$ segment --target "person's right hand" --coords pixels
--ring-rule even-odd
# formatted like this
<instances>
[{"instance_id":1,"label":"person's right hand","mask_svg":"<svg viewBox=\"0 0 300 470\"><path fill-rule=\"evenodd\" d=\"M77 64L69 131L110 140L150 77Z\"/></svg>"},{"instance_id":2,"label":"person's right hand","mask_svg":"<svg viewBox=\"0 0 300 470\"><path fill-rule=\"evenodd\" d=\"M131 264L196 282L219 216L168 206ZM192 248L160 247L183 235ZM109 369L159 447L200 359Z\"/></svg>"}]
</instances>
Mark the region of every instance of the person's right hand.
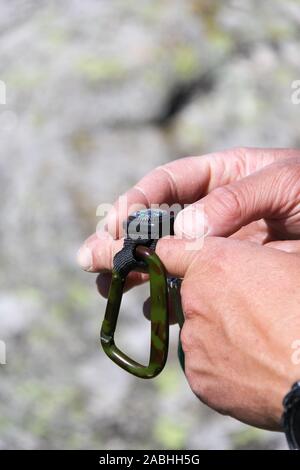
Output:
<instances>
[{"instance_id":1,"label":"person's right hand","mask_svg":"<svg viewBox=\"0 0 300 470\"><path fill-rule=\"evenodd\" d=\"M128 209L131 205L141 204L148 207L152 204L191 204L179 214L175 226L177 235L189 238L197 237L193 224L189 225L188 211L192 211L193 219L195 214L203 215L203 206L206 218L207 235L222 236L230 236L263 244L269 243L274 247L290 251L299 251L299 242L281 240L300 238L300 223L298 214L300 194L300 151L292 149L268 149L239 148L203 156L183 158L154 169L124 195L128 202ZM121 249L122 241L117 239L122 235L118 233L115 241L110 235L128 216L128 211L120 206L120 197L106 218L108 232L93 234L85 243L79 253L78 260L80 265L89 272L104 272L111 269L113 254ZM127 289L142 282L148 277L138 273L131 273L128 278ZM100 292L106 295L110 279L108 275L100 275L98 282Z\"/></svg>"}]
</instances>

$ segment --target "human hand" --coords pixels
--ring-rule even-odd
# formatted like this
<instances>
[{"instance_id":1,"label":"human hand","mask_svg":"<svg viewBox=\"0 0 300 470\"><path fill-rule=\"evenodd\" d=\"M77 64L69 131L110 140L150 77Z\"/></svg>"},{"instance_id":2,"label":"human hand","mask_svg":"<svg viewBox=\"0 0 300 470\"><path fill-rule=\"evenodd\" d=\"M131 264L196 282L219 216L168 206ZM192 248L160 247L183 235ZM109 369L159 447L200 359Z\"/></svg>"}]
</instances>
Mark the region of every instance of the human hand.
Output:
<instances>
[{"instance_id":1,"label":"human hand","mask_svg":"<svg viewBox=\"0 0 300 470\"><path fill-rule=\"evenodd\" d=\"M200 251L186 251L186 244L184 240L172 239L160 239L156 251L170 275L183 278L181 293L185 321L181 333L181 339L185 355L185 372L192 390L204 403L223 414L227 414L249 424L267 429L280 430L280 420L282 412L282 399L292 385L300 376L300 351L292 348L299 347L300 331L300 256L266 247L251 242L222 238L207 237ZM96 267L100 270L110 268L111 256L104 255L96 259ZM115 253L121 248L114 244Z\"/></svg>"},{"instance_id":2,"label":"human hand","mask_svg":"<svg viewBox=\"0 0 300 470\"><path fill-rule=\"evenodd\" d=\"M184 278L181 291L183 310L186 318L180 335L185 355L185 372L191 388L200 399L212 408L254 426L272 430L280 430L280 420L283 412L282 401L294 382L300 379L300 256L261 246L250 242L219 238L207 238L202 249L194 257L180 256L176 269ZM170 254L166 247L166 254L163 248L160 255L167 265Z\"/></svg>"},{"instance_id":3,"label":"human hand","mask_svg":"<svg viewBox=\"0 0 300 470\"><path fill-rule=\"evenodd\" d=\"M250 223L270 215L272 221L273 209L278 220L279 210L283 208L288 189L291 185L295 193L300 182L299 174L300 160L300 151L292 149L271 149L237 148L229 150L197 157L190 157L176 160L153 170L132 188L119 198L106 219L108 232L116 238L121 236L120 229L122 221L126 219L132 206L141 204L146 207L155 204L166 204L170 206L175 203L182 205L189 205L177 218L175 227L176 235L194 238L202 234L195 233L193 219L187 214L197 212L201 219L205 214L206 234L212 236L228 236L232 235L243 227L242 234L238 237L244 239L249 232L244 228ZM249 238L253 241L258 241L262 243L272 240L275 235L270 233L270 227L268 223L255 226L256 230L251 226ZM276 228L281 235L280 224L276 224ZM121 204L126 198L126 205ZM278 181L279 187L275 187Z\"/></svg>"},{"instance_id":4,"label":"human hand","mask_svg":"<svg viewBox=\"0 0 300 470\"><path fill-rule=\"evenodd\" d=\"M201 401L221 413L228 415L253 426L271 430L281 430L282 400L300 376L300 258L298 254L287 253L250 242L220 238L208 237L199 252L186 252L183 241L179 240L167 241L163 240L158 243L158 254L172 274L184 278L181 290L182 302L185 320L181 333L182 346L185 353L185 372L191 388Z\"/></svg>"},{"instance_id":5,"label":"human hand","mask_svg":"<svg viewBox=\"0 0 300 470\"><path fill-rule=\"evenodd\" d=\"M299 263L298 255L278 252L270 247L299 252L299 190L299 156L296 151L279 151L271 164L269 150L263 163L269 162L259 170L239 179L236 172L236 181L211 191L199 202L204 205L209 222L213 220L225 236L231 235L244 241L207 238L203 249L198 252L187 252L183 249L182 240L159 240L157 251L170 275L184 277L182 288L183 308L187 318L181 335L186 354L186 373L192 388L200 398L214 408L248 423L270 429L278 429L282 410L281 401L294 380L299 380L299 368L292 361L294 336L299 325L297 286ZM90 237L86 246L91 256L88 270L95 272L111 270L113 255L122 248L123 240L113 240L108 232L99 237ZM145 275L132 273L128 279L127 288L144 281ZM100 291L105 291L105 275L100 283ZM127 215L117 212L109 216L122 218ZM167 193L161 192L160 197L167 198ZM260 218L267 221L251 222ZM193 303L193 298L195 314L191 314ZM244 240L256 241L255 245ZM132 196L132 189L129 193L129 201ZM251 154L256 157L256 151Z\"/></svg>"},{"instance_id":6,"label":"human hand","mask_svg":"<svg viewBox=\"0 0 300 470\"><path fill-rule=\"evenodd\" d=\"M152 204L166 203L170 205L176 203L192 204L178 215L175 226L177 235L192 238L199 234L193 232L194 227L192 222L196 216L202 217L204 212L206 218L208 235L225 236L252 241L288 251L299 251L299 241L282 241L288 238L299 238L299 219L298 215L300 194L300 151L288 149L234 149L228 151L197 157L191 157L174 161L151 172L123 196L127 198L127 208L122 206L119 199L115 204L115 208L108 214L107 221L108 231L92 235L85 243L79 253L78 260L83 268L91 272L100 272L99 266L112 266L112 253L123 246L121 241L112 239L112 233L116 231L117 239L122 235L117 229L128 214L127 210L134 204L143 204L148 207ZM147 275L138 273L129 273L126 284L126 290L147 280ZM98 285L101 294L107 295L110 278L110 274L99 274ZM186 215L189 211L193 212L193 218Z\"/></svg>"}]
</instances>

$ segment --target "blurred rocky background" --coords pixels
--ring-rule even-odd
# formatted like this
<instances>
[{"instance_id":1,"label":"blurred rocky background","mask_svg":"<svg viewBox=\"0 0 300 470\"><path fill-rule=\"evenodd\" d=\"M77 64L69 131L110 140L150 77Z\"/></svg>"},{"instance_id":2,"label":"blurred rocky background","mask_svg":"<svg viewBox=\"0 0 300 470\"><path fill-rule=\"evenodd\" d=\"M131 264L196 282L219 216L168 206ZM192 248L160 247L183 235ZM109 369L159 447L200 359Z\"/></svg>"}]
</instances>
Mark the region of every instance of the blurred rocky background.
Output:
<instances>
[{"instance_id":1,"label":"blurred rocky background","mask_svg":"<svg viewBox=\"0 0 300 470\"><path fill-rule=\"evenodd\" d=\"M152 168L181 156L200 154L233 146L299 146L299 107L291 102L291 83L299 78L300 1L274 0L81 0L51 1L11 0L0 4L0 78L6 85L6 104L0 104L1 269L0 288L0 340L7 342L7 365L0 365L0 449L111 449L115 448L244 449L286 448L283 436L254 429L217 414L198 402L189 389L176 358L177 327L173 327L170 357L165 371L154 381L141 381L130 376L109 361L99 347L98 336L105 303L96 293L94 276L82 272L75 263L76 252L82 241L95 230L97 204L110 202ZM150 326L141 314L141 303L146 294L143 289L126 295L120 320L119 343L141 359L146 352Z\"/></svg>"}]
</instances>

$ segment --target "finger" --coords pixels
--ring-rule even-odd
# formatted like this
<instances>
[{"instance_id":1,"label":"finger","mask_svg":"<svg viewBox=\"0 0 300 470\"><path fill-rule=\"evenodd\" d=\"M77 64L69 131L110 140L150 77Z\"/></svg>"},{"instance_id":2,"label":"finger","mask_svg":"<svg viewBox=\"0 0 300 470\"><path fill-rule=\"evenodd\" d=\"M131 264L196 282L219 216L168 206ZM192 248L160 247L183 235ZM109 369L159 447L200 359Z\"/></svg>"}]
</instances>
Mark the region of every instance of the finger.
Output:
<instances>
[{"instance_id":1,"label":"finger","mask_svg":"<svg viewBox=\"0 0 300 470\"><path fill-rule=\"evenodd\" d=\"M122 233L122 224L129 214L140 208L144 208L154 204L166 204L170 205L177 203L181 205L194 203L214 189L240 179L277 160L300 154L298 150L282 149L271 149L239 148L197 157L190 157L177 160L155 169L143 178L132 188L118 199L105 219L106 225L108 230L114 238L119 238Z\"/></svg>"},{"instance_id":2,"label":"finger","mask_svg":"<svg viewBox=\"0 0 300 470\"><path fill-rule=\"evenodd\" d=\"M283 162L276 162L238 181L219 187L202 199L181 212L177 217L175 223L175 232L177 236L189 238L202 237L207 235L214 236L229 236L236 232L244 226L261 219L278 220L288 215L298 203L298 195L300 191L300 158L292 159L290 166ZM300 229L299 223L296 229Z\"/></svg>"},{"instance_id":3,"label":"finger","mask_svg":"<svg viewBox=\"0 0 300 470\"><path fill-rule=\"evenodd\" d=\"M103 273L112 271L113 266L113 258L122 248L124 243L124 239L115 240L108 234L101 235L101 237L95 234L88 239L79 251L77 258L79 263L86 271ZM183 240L177 240L172 237L167 237L159 240L156 249L158 256L163 256L162 260L165 265L167 270L170 269L170 273L175 276L177 272L183 274L194 254L193 250L189 252L190 244ZM186 249L188 253L184 253Z\"/></svg>"},{"instance_id":4,"label":"finger","mask_svg":"<svg viewBox=\"0 0 300 470\"><path fill-rule=\"evenodd\" d=\"M254 242L262 245L266 243L270 240L270 236L268 226L263 219L253 222L243 227L239 230L229 237L235 239Z\"/></svg>"},{"instance_id":5,"label":"finger","mask_svg":"<svg viewBox=\"0 0 300 470\"><path fill-rule=\"evenodd\" d=\"M144 315L147 320L151 321L151 299L150 297L144 302L143 307L143 313ZM177 323L177 320L176 315L172 307L172 302L169 302L169 324L172 325Z\"/></svg>"},{"instance_id":6,"label":"finger","mask_svg":"<svg viewBox=\"0 0 300 470\"><path fill-rule=\"evenodd\" d=\"M108 298L109 291L111 283L112 275L111 273L102 273L97 276L96 283L99 294L105 298Z\"/></svg>"},{"instance_id":7,"label":"finger","mask_svg":"<svg viewBox=\"0 0 300 470\"><path fill-rule=\"evenodd\" d=\"M287 241L275 241L267 243L265 246L287 252L289 253L300 254L300 241L289 240Z\"/></svg>"},{"instance_id":8,"label":"finger","mask_svg":"<svg viewBox=\"0 0 300 470\"><path fill-rule=\"evenodd\" d=\"M149 277L146 273L130 272L126 279L123 292L125 293L135 287L143 284L148 281ZM111 279L112 277L111 273L100 273L96 280L97 287L99 292L104 298L108 298L109 291L111 283Z\"/></svg>"},{"instance_id":9,"label":"finger","mask_svg":"<svg viewBox=\"0 0 300 470\"><path fill-rule=\"evenodd\" d=\"M113 259L116 253L122 249L124 240L114 240L109 233L104 232L100 234L94 234L88 238L79 250L77 254L77 262L85 271L92 272L104 272L111 271L113 267Z\"/></svg>"},{"instance_id":10,"label":"finger","mask_svg":"<svg viewBox=\"0 0 300 470\"><path fill-rule=\"evenodd\" d=\"M146 319L150 321L151 319L151 300L149 296L144 303L143 306L143 313Z\"/></svg>"},{"instance_id":11,"label":"finger","mask_svg":"<svg viewBox=\"0 0 300 470\"><path fill-rule=\"evenodd\" d=\"M188 241L180 239L166 237L159 240L156 248L156 252L164 265L167 272L170 277L184 278L185 274L192 264L196 261L205 268L205 264L210 262L210 258L216 256L222 250L225 243L233 243L236 241L231 239L212 237L205 238L200 244L198 240L194 240Z\"/></svg>"},{"instance_id":12,"label":"finger","mask_svg":"<svg viewBox=\"0 0 300 470\"><path fill-rule=\"evenodd\" d=\"M95 234L89 238L79 252L78 257L79 264L86 270L90 272L107 272L112 271L114 255L122 249L124 240L114 240L107 234L103 237L99 237ZM183 277L186 270L201 247L197 239L196 242L176 239L173 237L166 237L159 240L156 248L156 252L161 259L170 275L178 277Z\"/></svg>"}]
</instances>

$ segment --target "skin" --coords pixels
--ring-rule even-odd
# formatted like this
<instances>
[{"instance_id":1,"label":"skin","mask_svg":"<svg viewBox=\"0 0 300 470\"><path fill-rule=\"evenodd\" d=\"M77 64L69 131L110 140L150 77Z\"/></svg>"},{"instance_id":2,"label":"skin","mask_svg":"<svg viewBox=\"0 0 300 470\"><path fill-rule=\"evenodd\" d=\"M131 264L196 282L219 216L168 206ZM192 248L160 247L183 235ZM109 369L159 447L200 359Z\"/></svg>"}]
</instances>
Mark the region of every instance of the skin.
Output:
<instances>
[{"instance_id":1,"label":"skin","mask_svg":"<svg viewBox=\"0 0 300 470\"><path fill-rule=\"evenodd\" d=\"M184 278L181 292L185 321L181 334L186 363L186 375L192 390L201 400L217 411L234 417L246 423L266 429L279 430L283 398L295 381L300 379L300 358L294 355L300 344L300 151L291 149L257 149L239 148L215 154L178 160L157 169L147 175L126 194L130 203L153 204L178 202L191 205L177 216L175 227L177 238L163 239L158 242L157 251L170 275ZM117 201L114 209L107 217L107 232L90 236L79 253L79 263L90 272L100 272L98 287L103 296L107 294L113 255L121 249L123 241L110 235L117 222L128 217ZM203 248L192 251L186 249L187 243L182 237L192 239L200 237L185 211L192 211L202 217L204 208L206 230ZM127 290L147 280L146 274L132 273L127 280Z\"/></svg>"}]
</instances>

